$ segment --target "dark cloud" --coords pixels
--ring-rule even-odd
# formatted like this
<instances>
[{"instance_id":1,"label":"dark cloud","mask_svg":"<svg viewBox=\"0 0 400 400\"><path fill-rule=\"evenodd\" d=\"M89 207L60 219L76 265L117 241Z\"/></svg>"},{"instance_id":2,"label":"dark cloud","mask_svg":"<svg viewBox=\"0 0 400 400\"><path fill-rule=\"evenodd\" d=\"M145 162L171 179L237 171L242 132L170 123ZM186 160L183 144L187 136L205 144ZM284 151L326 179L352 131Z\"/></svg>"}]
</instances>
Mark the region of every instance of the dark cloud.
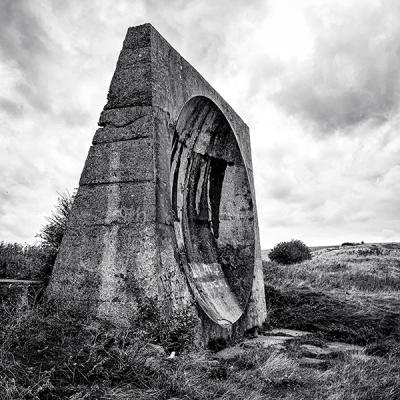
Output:
<instances>
[{"instance_id":1,"label":"dark cloud","mask_svg":"<svg viewBox=\"0 0 400 400\"><path fill-rule=\"evenodd\" d=\"M377 7L369 3L354 9L337 7L326 9L315 7L309 10L308 19L314 30L315 45L312 57L304 63L285 66L285 73L281 75L281 88L270 98L289 113L316 124L318 131L329 132L354 126L366 120L374 120L378 125L391 118L392 113L398 110L400 99L400 26L396 21L400 21L400 3L392 1L381 1Z\"/></svg>"}]
</instances>

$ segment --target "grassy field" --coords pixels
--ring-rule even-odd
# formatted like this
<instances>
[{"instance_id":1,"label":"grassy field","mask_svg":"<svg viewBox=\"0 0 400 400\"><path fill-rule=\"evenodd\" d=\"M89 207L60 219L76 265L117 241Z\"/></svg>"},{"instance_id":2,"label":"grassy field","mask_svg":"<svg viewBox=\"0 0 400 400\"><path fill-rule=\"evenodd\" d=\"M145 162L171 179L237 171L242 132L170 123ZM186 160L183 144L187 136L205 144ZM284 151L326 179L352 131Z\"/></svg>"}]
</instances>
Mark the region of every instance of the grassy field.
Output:
<instances>
[{"instance_id":1,"label":"grassy field","mask_svg":"<svg viewBox=\"0 0 400 400\"><path fill-rule=\"evenodd\" d=\"M400 307L400 246L390 245L361 245L352 247L330 248L314 251L312 260L289 266L282 266L268 261L264 261L264 270L268 305L271 324L323 333L327 338L361 344L367 344L373 341L384 339L400 339L399 317Z\"/></svg>"},{"instance_id":2,"label":"grassy field","mask_svg":"<svg viewBox=\"0 0 400 400\"><path fill-rule=\"evenodd\" d=\"M173 360L168 358L160 344L165 346L159 335L139 329L123 330L77 315L69 315L46 303L33 308L8 306L2 308L0 338L0 399L162 399L192 399L196 400L217 399L259 400L263 399L392 400L400 399L400 246L365 245L355 247L318 249L313 252L313 259L300 264L282 266L266 261L264 265L269 321L265 328L282 327L306 330L313 334L289 343L283 348L249 349L240 355L224 360L217 360L212 352L184 346ZM301 366L301 343L324 345L327 340L337 340L366 346L366 352L334 356L322 367Z\"/></svg>"}]
</instances>

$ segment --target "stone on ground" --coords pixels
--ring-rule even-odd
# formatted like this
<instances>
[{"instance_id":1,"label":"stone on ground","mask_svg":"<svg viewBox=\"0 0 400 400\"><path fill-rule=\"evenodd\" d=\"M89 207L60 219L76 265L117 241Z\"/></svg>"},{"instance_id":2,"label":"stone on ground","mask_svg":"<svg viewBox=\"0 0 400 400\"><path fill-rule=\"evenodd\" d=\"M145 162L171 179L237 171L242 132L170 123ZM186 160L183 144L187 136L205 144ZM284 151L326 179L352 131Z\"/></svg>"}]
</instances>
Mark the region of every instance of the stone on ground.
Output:
<instances>
[{"instance_id":1,"label":"stone on ground","mask_svg":"<svg viewBox=\"0 0 400 400\"><path fill-rule=\"evenodd\" d=\"M260 336L255 338L247 340L241 343L241 346L245 348L255 348L257 347L262 348L266 348L272 346L281 346L288 341L293 340L293 337L287 336Z\"/></svg>"},{"instance_id":2,"label":"stone on ground","mask_svg":"<svg viewBox=\"0 0 400 400\"><path fill-rule=\"evenodd\" d=\"M264 333L269 336L269 335L273 336L276 335L280 335L294 337L300 337L312 334L310 332L297 330L275 328L270 331Z\"/></svg>"},{"instance_id":3,"label":"stone on ground","mask_svg":"<svg viewBox=\"0 0 400 400\"><path fill-rule=\"evenodd\" d=\"M237 357L244 355L246 351L242 348L238 347L228 347L216 353L213 357L217 359L226 361L231 360Z\"/></svg>"},{"instance_id":4,"label":"stone on ground","mask_svg":"<svg viewBox=\"0 0 400 400\"><path fill-rule=\"evenodd\" d=\"M164 357L167 355L163 347L159 345L151 343L150 343L146 345L146 349L151 355L160 357Z\"/></svg>"},{"instance_id":5,"label":"stone on ground","mask_svg":"<svg viewBox=\"0 0 400 400\"><path fill-rule=\"evenodd\" d=\"M315 358L304 357L299 360L299 365L302 367L326 367L327 365L327 360L326 360L317 359Z\"/></svg>"},{"instance_id":6,"label":"stone on ground","mask_svg":"<svg viewBox=\"0 0 400 400\"><path fill-rule=\"evenodd\" d=\"M317 346L305 344L300 346L303 355L307 357L320 358L322 358L331 355L333 352L327 348L322 348Z\"/></svg>"},{"instance_id":7,"label":"stone on ground","mask_svg":"<svg viewBox=\"0 0 400 400\"><path fill-rule=\"evenodd\" d=\"M327 343L328 349L332 351L333 352L338 352L351 353L364 352L364 347L356 345L349 344L340 342L329 342L331 343Z\"/></svg>"}]
</instances>

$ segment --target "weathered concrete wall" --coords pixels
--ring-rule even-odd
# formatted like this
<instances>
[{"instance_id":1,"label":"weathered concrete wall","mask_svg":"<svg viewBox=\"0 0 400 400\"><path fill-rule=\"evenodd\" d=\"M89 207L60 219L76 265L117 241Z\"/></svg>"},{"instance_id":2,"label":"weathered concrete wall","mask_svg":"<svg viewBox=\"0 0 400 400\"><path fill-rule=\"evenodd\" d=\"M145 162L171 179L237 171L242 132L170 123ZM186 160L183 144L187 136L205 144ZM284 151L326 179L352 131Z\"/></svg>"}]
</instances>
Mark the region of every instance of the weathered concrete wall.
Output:
<instances>
[{"instance_id":1,"label":"weathered concrete wall","mask_svg":"<svg viewBox=\"0 0 400 400\"><path fill-rule=\"evenodd\" d=\"M204 337L225 336L261 325L266 316L259 236L248 127L198 72L177 53L149 23L128 30L108 94L108 101L100 117L99 125L87 158L68 226L48 289L48 295L68 303L79 304L91 311L120 323L127 323L134 318L145 297L154 301L168 313L191 304L202 322Z\"/></svg>"}]
</instances>

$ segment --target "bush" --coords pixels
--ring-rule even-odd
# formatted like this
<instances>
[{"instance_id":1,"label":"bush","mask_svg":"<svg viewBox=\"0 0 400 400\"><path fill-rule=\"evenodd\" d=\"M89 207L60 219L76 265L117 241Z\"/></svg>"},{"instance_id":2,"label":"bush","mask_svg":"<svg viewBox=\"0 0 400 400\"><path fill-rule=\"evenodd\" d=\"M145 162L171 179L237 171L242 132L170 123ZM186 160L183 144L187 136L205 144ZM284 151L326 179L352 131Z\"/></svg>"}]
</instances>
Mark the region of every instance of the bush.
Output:
<instances>
[{"instance_id":1,"label":"bush","mask_svg":"<svg viewBox=\"0 0 400 400\"><path fill-rule=\"evenodd\" d=\"M180 310L175 310L168 313L161 309L157 305L153 300L143 296L138 306L139 310L135 319L131 321L133 326L135 326L145 334L146 339L160 345L169 352L174 351L180 351L189 349L193 347L196 337L196 328L198 324L197 318L193 312L192 306L188 305Z\"/></svg>"},{"instance_id":2,"label":"bush","mask_svg":"<svg viewBox=\"0 0 400 400\"><path fill-rule=\"evenodd\" d=\"M282 242L276 245L271 251L268 255L271 261L275 261L281 264L292 264L301 262L307 260L311 259L311 254L310 250L302 241L298 240L292 240L289 242Z\"/></svg>"},{"instance_id":3,"label":"bush","mask_svg":"<svg viewBox=\"0 0 400 400\"><path fill-rule=\"evenodd\" d=\"M63 237L66 230L68 220L69 216L75 196L75 194L70 195L68 192L59 195L58 202L52 214L48 219L48 223L43 227L39 235L38 235L42 240L43 245L53 248L57 253L58 251Z\"/></svg>"},{"instance_id":4,"label":"bush","mask_svg":"<svg viewBox=\"0 0 400 400\"><path fill-rule=\"evenodd\" d=\"M46 280L50 274L53 266L56 255L54 249L44 245L24 245L16 243L10 243L0 242L0 280L4 278L13 279Z\"/></svg>"},{"instance_id":5,"label":"bush","mask_svg":"<svg viewBox=\"0 0 400 400\"><path fill-rule=\"evenodd\" d=\"M68 219L75 195L71 195L66 193L60 195L55 210L48 219L48 223L44 226L38 236L42 241L38 244L34 245L0 242L0 278L38 280L47 281L51 273L63 237L65 232Z\"/></svg>"}]
</instances>

